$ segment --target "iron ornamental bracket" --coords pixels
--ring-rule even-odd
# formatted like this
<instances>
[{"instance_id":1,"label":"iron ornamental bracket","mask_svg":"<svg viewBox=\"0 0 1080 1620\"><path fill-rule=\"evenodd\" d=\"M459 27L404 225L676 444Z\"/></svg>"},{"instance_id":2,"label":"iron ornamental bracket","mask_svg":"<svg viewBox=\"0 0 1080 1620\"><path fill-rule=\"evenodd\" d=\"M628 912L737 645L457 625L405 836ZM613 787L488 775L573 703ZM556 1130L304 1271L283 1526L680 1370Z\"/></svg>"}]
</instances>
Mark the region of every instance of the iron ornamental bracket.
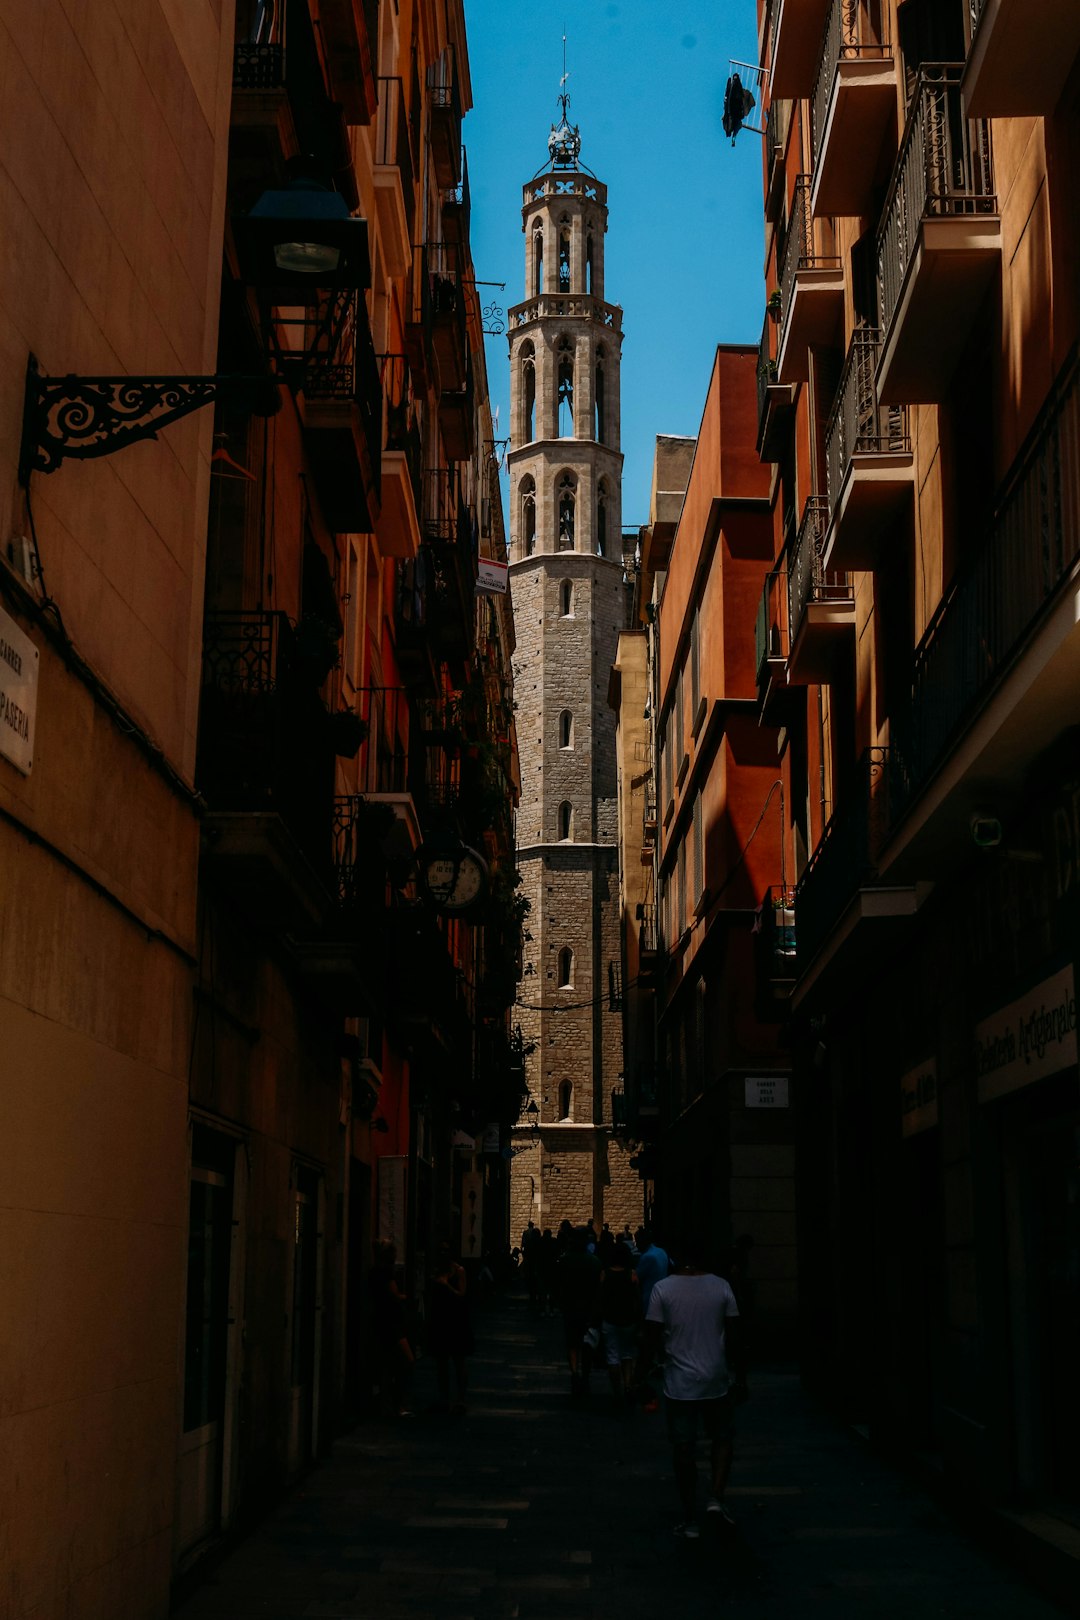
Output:
<instances>
[{"instance_id":1,"label":"iron ornamental bracket","mask_svg":"<svg viewBox=\"0 0 1080 1620\"><path fill-rule=\"evenodd\" d=\"M272 414L279 406L279 378L227 376L43 376L33 355L28 362L18 480L24 488L33 472L52 473L67 459L89 459L105 456L136 442L156 438L160 429L215 401L224 390L247 396L254 414Z\"/></svg>"}]
</instances>

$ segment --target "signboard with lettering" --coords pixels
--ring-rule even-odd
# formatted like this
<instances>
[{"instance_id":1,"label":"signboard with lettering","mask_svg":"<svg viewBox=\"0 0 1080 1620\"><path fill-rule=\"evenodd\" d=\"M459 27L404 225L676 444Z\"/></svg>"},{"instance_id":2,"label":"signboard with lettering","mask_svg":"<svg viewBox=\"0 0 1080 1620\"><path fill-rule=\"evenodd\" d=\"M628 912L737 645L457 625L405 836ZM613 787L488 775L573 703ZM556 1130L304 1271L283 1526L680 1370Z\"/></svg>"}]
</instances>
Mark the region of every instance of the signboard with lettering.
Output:
<instances>
[{"instance_id":1,"label":"signboard with lettering","mask_svg":"<svg viewBox=\"0 0 1080 1620\"><path fill-rule=\"evenodd\" d=\"M7 758L23 775L29 775L32 767L39 664L39 651L9 615L0 607L0 756Z\"/></svg>"},{"instance_id":2,"label":"signboard with lettering","mask_svg":"<svg viewBox=\"0 0 1080 1620\"><path fill-rule=\"evenodd\" d=\"M476 587L477 594L506 594L508 589L508 565L504 562L500 562L489 559L479 558Z\"/></svg>"},{"instance_id":3,"label":"signboard with lettering","mask_svg":"<svg viewBox=\"0 0 1080 1620\"><path fill-rule=\"evenodd\" d=\"M1076 1004L1073 968L1071 964L1045 980L1017 1000L992 1014L975 1027L975 1057L980 1102L987 1102L1077 1064Z\"/></svg>"},{"instance_id":4,"label":"signboard with lettering","mask_svg":"<svg viewBox=\"0 0 1080 1620\"><path fill-rule=\"evenodd\" d=\"M480 1141L480 1151L485 1154L499 1154L501 1150L501 1131L498 1121L485 1126Z\"/></svg>"},{"instance_id":5,"label":"signboard with lettering","mask_svg":"<svg viewBox=\"0 0 1080 1620\"><path fill-rule=\"evenodd\" d=\"M907 1138L938 1125L938 1097L936 1061L932 1058L903 1075L900 1082L902 1135Z\"/></svg>"},{"instance_id":6,"label":"signboard with lettering","mask_svg":"<svg viewBox=\"0 0 1080 1620\"><path fill-rule=\"evenodd\" d=\"M766 1076L745 1076L745 1107L750 1108L787 1108L789 1104L789 1077L785 1075L770 1075Z\"/></svg>"}]
</instances>

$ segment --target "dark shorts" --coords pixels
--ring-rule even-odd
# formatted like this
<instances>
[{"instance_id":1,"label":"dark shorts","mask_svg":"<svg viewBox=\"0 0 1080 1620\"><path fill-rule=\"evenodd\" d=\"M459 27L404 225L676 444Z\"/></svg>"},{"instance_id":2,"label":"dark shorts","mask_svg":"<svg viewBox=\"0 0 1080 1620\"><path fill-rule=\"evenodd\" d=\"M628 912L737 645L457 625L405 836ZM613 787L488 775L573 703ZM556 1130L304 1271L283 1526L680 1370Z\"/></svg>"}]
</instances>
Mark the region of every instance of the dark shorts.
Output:
<instances>
[{"instance_id":1,"label":"dark shorts","mask_svg":"<svg viewBox=\"0 0 1080 1620\"><path fill-rule=\"evenodd\" d=\"M730 1391L720 1399L692 1400L674 1400L665 1396L665 1407L669 1438L673 1446L694 1444L698 1434L699 1420L707 1439L713 1442L720 1442L730 1439L734 1432L734 1398Z\"/></svg>"}]
</instances>

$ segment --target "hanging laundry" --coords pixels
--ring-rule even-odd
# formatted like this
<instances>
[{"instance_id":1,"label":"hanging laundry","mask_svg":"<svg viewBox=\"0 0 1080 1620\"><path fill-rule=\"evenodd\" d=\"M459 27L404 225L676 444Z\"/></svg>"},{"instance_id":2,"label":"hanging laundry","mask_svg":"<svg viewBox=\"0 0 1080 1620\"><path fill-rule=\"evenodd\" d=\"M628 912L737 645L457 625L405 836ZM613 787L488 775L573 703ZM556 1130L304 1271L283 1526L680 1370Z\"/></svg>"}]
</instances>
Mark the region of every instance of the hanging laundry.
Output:
<instances>
[{"instance_id":1,"label":"hanging laundry","mask_svg":"<svg viewBox=\"0 0 1080 1620\"><path fill-rule=\"evenodd\" d=\"M733 73L728 79L725 90L723 117L723 132L730 137L733 147L737 136L743 125L745 120L756 105L756 98L742 83L738 73Z\"/></svg>"}]
</instances>

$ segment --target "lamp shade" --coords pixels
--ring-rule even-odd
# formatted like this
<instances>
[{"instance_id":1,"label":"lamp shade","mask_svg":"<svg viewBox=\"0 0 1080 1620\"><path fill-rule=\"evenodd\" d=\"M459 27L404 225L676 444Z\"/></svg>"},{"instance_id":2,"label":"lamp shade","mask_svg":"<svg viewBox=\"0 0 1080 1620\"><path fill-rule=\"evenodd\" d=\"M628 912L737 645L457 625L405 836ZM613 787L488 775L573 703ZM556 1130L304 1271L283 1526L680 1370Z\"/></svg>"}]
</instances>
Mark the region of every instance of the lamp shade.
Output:
<instances>
[{"instance_id":1,"label":"lamp shade","mask_svg":"<svg viewBox=\"0 0 1080 1620\"><path fill-rule=\"evenodd\" d=\"M308 293L315 288L367 288L371 282L366 222L352 217L342 195L306 175L289 182L283 189L265 191L248 213L234 218L233 225L243 282L286 300L290 293Z\"/></svg>"}]
</instances>

